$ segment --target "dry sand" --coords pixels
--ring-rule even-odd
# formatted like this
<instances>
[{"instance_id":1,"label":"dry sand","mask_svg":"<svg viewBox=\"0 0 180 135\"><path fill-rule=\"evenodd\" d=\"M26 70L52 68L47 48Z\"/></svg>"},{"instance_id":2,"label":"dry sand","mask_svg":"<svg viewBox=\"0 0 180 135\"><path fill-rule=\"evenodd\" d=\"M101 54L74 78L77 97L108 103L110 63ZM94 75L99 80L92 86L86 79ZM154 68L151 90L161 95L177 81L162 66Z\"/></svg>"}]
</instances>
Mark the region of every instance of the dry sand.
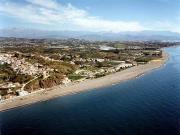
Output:
<instances>
[{"instance_id":1,"label":"dry sand","mask_svg":"<svg viewBox=\"0 0 180 135\"><path fill-rule=\"evenodd\" d=\"M26 105L38 102L43 101L57 97L78 93L84 91L107 86L117 83L125 81L142 75L155 69L159 68L163 65L164 65L168 58L168 54L167 53L163 53L163 58L159 60L155 60L150 62L150 63L143 65L136 66L131 68L129 68L120 72L118 72L99 78L90 80L86 80L82 82L78 83L76 83L66 86L55 86L55 87L44 90L38 91L34 93L32 93L26 96L13 98L14 99L9 99L4 101L0 103L0 111L5 111L3 110L11 109L17 107Z\"/></svg>"}]
</instances>

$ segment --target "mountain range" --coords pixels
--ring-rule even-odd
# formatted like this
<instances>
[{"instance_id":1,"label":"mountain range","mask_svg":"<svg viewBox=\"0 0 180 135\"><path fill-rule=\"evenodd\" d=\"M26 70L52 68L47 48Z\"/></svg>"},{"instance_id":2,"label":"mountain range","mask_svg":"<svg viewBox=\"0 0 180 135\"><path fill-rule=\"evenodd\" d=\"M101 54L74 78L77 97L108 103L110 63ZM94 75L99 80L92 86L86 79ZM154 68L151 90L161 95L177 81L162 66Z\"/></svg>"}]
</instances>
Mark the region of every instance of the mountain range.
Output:
<instances>
[{"instance_id":1,"label":"mountain range","mask_svg":"<svg viewBox=\"0 0 180 135\"><path fill-rule=\"evenodd\" d=\"M27 38L41 38L60 39L64 39L73 38L89 40L93 40L93 41L97 40L102 41L102 40L113 41L146 41L151 40L170 41L180 41L180 33L167 31L150 31L128 32L130 31L124 32L115 33L111 32L99 32L79 31L52 31L46 30L30 29L10 28L8 29L0 29L0 37L8 37Z\"/></svg>"}]
</instances>

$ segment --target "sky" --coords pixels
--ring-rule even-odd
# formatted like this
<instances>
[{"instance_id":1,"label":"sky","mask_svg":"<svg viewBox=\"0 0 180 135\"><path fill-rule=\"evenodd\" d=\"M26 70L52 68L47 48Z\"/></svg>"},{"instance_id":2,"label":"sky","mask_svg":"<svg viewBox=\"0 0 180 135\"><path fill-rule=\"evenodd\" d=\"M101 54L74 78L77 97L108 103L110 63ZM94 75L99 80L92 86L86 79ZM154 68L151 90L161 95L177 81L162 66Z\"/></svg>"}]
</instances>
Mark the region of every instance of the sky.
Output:
<instances>
[{"instance_id":1,"label":"sky","mask_svg":"<svg viewBox=\"0 0 180 135\"><path fill-rule=\"evenodd\" d=\"M114 32L114 33L126 31L142 31L146 30L161 31L165 31L180 32L180 0L0 0L0 28L25 28L32 29L51 30L55 30L62 31L60 30L79 31L106 32Z\"/></svg>"}]
</instances>

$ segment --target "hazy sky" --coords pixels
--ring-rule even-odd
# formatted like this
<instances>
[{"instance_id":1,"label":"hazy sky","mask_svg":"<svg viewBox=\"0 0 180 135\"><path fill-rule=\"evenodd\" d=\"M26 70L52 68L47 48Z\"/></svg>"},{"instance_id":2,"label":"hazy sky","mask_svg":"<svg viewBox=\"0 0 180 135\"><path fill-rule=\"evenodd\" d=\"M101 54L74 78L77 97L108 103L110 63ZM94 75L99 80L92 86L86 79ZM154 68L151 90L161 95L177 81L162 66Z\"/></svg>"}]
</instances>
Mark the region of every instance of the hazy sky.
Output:
<instances>
[{"instance_id":1,"label":"hazy sky","mask_svg":"<svg viewBox=\"0 0 180 135\"><path fill-rule=\"evenodd\" d=\"M104 31L120 32L121 31L131 31L152 30L156 30L171 31L180 32L180 0L0 0L0 28L27 28L34 29L57 30L63 30Z\"/></svg>"}]
</instances>

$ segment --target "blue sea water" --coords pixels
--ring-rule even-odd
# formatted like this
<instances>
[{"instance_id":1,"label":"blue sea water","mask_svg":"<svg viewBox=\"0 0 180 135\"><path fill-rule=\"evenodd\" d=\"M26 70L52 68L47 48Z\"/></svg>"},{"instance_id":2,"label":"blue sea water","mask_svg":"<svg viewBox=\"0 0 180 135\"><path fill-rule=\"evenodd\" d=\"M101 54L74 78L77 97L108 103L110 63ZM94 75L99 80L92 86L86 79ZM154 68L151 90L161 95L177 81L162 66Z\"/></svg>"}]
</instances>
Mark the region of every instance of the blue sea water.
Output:
<instances>
[{"instance_id":1,"label":"blue sea water","mask_svg":"<svg viewBox=\"0 0 180 135\"><path fill-rule=\"evenodd\" d=\"M77 94L58 98L43 102L21 107L3 112L0 113L0 117L1 135L179 135L180 133L180 47L175 48L167 48L166 51L170 53L170 58L165 66L141 77L122 83L104 88L89 91Z\"/></svg>"}]
</instances>

